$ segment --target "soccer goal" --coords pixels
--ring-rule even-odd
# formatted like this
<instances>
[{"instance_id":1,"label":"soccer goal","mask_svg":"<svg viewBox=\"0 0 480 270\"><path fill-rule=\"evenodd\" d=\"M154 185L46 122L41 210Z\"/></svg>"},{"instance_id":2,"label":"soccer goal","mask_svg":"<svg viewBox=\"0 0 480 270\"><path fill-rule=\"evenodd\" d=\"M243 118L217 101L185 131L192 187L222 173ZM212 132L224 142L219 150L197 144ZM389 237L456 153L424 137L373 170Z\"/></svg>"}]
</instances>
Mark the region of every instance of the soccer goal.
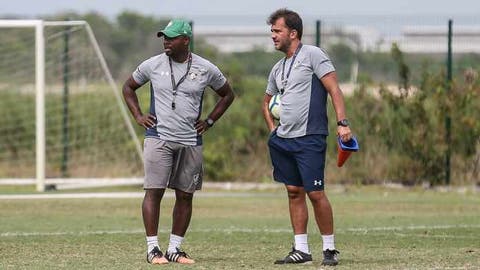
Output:
<instances>
[{"instance_id":1,"label":"soccer goal","mask_svg":"<svg viewBox=\"0 0 480 270\"><path fill-rule=\"evenodd\" d=\"M4 20L0 21L0 184L36 184L37 190L42 191L60 185L72 185L81 184L92 185L132 183L141 182L142 168L142 150L137 136L122 100L119 88L112 78L102 53L91 29L87 22L81 21Z\"/></svg>"}]
</instances>

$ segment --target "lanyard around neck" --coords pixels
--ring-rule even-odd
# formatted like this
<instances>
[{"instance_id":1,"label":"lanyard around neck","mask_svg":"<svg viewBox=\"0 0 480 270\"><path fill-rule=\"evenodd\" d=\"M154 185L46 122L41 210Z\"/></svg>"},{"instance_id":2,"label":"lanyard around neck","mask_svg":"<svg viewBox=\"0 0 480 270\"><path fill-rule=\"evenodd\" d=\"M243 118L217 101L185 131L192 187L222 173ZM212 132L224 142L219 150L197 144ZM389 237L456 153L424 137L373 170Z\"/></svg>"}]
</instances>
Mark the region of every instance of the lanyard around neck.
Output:
<instances>
[{"instance_id":1,"label":"lanyard around neck","mask_svg":"<svg viewBox=\"0 0 480 270\"><path fill-rule=\"evenodd\" d=\"M174 110L176 106L175 101L178 87L186 78L188 74L192 64L192 56L190 52L188 56L188 61L186 73L183 75L177 83L175 83L175 79L174 77L172 64L172 60L169 56L170 75L171 77L172 91L173 96L172 105L172 109Z\"/></svg>"},{"instance_id":2,"label":"lanyard around neck","mask_svg":"<svg viewBox=\"0 0 480 270\"><path fill-rule=\"evenodd\" d=\"M292 58L289 68L287 72L286 79L284 75L285 69L285 65L287 58L288 57L285 57L283 62L282 67L281 79L283 86L281 90L281 91L283 95L284 88L286 87L291 70L297 56L302 46L304 46L300 42L296 49Z\"/></svg>"}]
</instances>

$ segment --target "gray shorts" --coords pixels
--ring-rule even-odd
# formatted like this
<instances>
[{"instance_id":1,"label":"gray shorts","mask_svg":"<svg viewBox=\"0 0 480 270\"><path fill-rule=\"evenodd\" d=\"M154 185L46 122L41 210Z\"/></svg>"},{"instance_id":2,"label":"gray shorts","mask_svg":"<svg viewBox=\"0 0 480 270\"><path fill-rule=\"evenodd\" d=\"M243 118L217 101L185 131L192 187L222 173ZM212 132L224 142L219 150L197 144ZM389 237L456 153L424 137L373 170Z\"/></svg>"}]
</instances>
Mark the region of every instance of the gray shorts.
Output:
<instances>
[{"instance_id":1,"label":"gray shorts","mask_svg":"<svg viewBox=\"0 0 480 270\"><path fill-rule=\"evenodd\" d=\"M202 185L203 173L203 163L202 146L192 146L166 141L156 138L147 137L144 141L144 166L145 174L144 189L150 189L157 188L164 189L167 187L180 190L188 193L192 193L196 190L200 190Z\"/></svg>"}]
</instances>

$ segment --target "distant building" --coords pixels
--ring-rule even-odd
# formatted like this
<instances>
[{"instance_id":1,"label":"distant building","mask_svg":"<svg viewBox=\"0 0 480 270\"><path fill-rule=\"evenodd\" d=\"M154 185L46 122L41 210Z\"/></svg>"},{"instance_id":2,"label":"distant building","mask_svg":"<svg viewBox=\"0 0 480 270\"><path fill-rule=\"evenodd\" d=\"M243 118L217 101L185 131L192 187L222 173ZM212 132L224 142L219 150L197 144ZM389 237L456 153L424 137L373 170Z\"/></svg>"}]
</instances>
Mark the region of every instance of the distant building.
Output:
<instances>
[{"instance_id":1,"label":"distant building","mask_svg":"<svg viewBox=\"0 0 480 270\"><path fill-rule=\"evenodd\" d=\"M398 42L399 48L405 52L420 53L442 53L447 52L448 47L448 30L446 26L442 27L438 26L408 26L403 29L401 38ZM452 42L452 50L456 53L480 53L480 26L454 26L452 30L453 31Z\"/></svg>"},{"instance_id":2,"label":"distant building","mask_svg":"<svg viewBox=\"0 0 480 270\"><path fill-rule=\"evenodd\" d=\"M446 26L408 26L403 28L400 33L394 36L383 34L373 27L357 26L329 26L321 28L321 41L322 47L327 47L332 44L343 43L349 46L356 51L371 51L386 52L390 51L392 43L396 42L401 50L408 53L443 53L447 51L447 32L448 30ZM194 29L195 36L216 47L222 52L228 53L235 52L243 52L258 49L269 51L273 51L274 47L270 35L270 26L216 26L210 25L208 26L196 25ZM452 46L455 53L480 53L480 26L454 26ZM315 29L306 27L304 30L302 41L306 44L315 44Z\"/></svg>"}]
</instances>

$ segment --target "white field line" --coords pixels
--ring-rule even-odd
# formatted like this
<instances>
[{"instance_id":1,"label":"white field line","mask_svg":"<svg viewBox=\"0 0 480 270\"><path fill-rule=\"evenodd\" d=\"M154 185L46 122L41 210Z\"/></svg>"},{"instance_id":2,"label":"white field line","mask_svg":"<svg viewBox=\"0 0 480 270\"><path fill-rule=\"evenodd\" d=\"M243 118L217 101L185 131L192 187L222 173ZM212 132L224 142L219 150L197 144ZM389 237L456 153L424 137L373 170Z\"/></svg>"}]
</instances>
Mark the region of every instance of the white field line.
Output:
<instances>
[{"instance_id":1,"label":"white field line","mask_svg":"<svg viewBox=\"0 0 480 270\"><path fill-rule=\"evenodd\" d=\"M0 200L16 200L37 199L80 199L103 198L139 198L143 197L144 193L142 192L106 192L104 193L73 193L51 194L20 194L4 195L0 195ZM170 194L165 194L166 197Z\"/></svg>"},{"instance_id":2,"label":"white field line","mask_svg":"<svg viewBox=\"0 0 480 270\"><path fill-rule=\"evenodd\" d=\"M480 224L474 225L465 225L459 224L457 225L422 225L400 226L379 227L363 228L353 228L345 229L345 231L352 232L362 232L367 233L373 231L394 231L417 230L428 230L432 229L439 230L444 229L467 228L480 228Z\"/></svg>"},{"instance_id":3,"label":"white field line","mask_svg":"<svg viewBox=\"0 0 480 270\"><path fill-rule=\"evenodd\" d=\"M411 234L399 233L395 232L394 235L394 236L401 237L410 237L414 236L418 238L431 238L448 239L446 238L453 239L475 239L479 238L480 239L479 237L468 235L444 234L437 234L439 235L431 234ZM391 233L388 234L391 235Z\"/></svg>"},{"instance_id":4,"label":"white field line","mask_svg":"<svg viewBox=\"0 0 480 270\"><path fill-rule=\"evenodd\" d=\"M131 230L113 230L91 231L82 231L76 232L72 231L68 232L67 231L51 232L6 232L0 233L0 237L51 236L70 236L104 235L123 234L144 234L144 229L133 229ZM431 230L454 229L464 228L465 229L475 229L480 228L480 225L473 225L461 224L459 225L442 225L428 226L424 225L414 226L410 226L400 227L402 226L387 227L355 228L337 229L336 233L355 232L369 233L380 232L394 232L403 231L422 230L426 229ZM214 229L192 229L188 232L195 233L212 233L216 232L229 234L232 233L291 233L291 228L285 228L273 229L267 228L263 228L254 229L230 227L232 228ZM431 237L459 237L456 235L428 235L421 235L426 238ZM159 233L168 233L170 230L160 228ZM398 236L406 236L399 233Z\"/></svg>"},{"instance_id":5,"label":"white field line","mask_svg":"<svg viewBox=\"0 0 480 270\"><path fill-rule=\"evenodd\" d=\"M0 200L14 200L37 199L81 199L104 198L117 198L121 199L126 198L144 198L144 192L105 192L103 193L74 193L48 194L10 194L0 195ZM274 197L281 196L280 194L270 193L260 193L238 192L199 192L195 193L194 197L232 197L230 198L237 197ZM174 192L168 191L164 195L164 197L170 198L175 196Z\"/></svg>"}]
</instances>

